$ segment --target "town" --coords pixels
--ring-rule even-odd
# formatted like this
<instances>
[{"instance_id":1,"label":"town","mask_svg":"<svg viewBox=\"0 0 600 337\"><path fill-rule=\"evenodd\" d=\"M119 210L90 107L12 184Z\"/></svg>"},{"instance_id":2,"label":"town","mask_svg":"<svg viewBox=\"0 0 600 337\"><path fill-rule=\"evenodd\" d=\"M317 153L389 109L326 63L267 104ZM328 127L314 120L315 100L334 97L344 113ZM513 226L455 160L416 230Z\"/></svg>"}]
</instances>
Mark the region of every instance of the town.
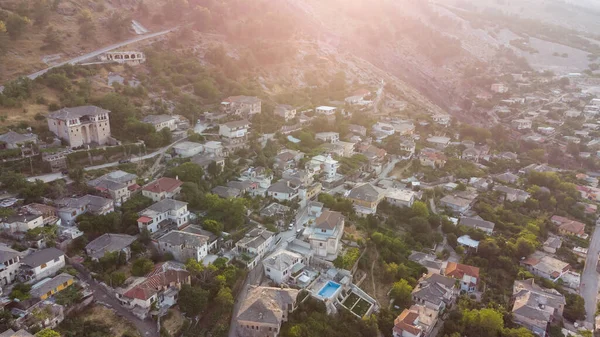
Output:
<instances>
[{"instance_id":1,"label":"town","mask_svg":"<svg viewBox=\"0 0 600 337\"><path fill-rule=\"evenodd\" d=\"M300 320L297 311L322 304L323 314L364 321L376 315L379 325L360 328L395 337L460 336L481 329L495 329L504 336L577 336L596 329L600 235L596 233L600 145L599 100L577 86L580 74L559 78L533 73L522 73L490 86L486 99L495 103L488 116L495 122L490 128L465 124L446 114L409 113L381 81L350 88L345 100L301 111L283 101L267 113L261 99L254 96L229 96L217 108L192 120L177 114L151 114L136 122L157 139L120 140L123 130L114 117L127 110L127 103L66 107L50 112L45 122L52 136L13 131L0 135L5 163L24 161L24 171L44 173L29 177L9 170L2 173L2 252L0 273L4 327L23 329L19 336L69 323L64 318L86 306L100 305L117 312L145 336L159 336L173 314L202 317L199 324L232 336L279 336L288 323ZM535 88L524 97L512 94L514 88ZM501 323L508 314L512 327Z\"/></svg>"}]
</instances>

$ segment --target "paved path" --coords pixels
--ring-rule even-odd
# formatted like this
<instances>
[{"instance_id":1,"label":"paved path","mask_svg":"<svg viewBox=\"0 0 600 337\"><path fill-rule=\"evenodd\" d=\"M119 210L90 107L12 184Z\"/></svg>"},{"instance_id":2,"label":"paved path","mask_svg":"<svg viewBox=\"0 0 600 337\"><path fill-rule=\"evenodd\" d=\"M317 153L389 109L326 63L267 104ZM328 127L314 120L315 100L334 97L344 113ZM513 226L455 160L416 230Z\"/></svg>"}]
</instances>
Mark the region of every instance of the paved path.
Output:
<instances>
[{"instance_id":1,"label":"paved path","mask_svg":"<svg viewBox=\"0 0 600 337\"><path fill-rule=\"evenodd\" d=\"M68 64L76 64L85 60L95 57L112 50L134 43L142 41L147 39L156 37L164 35L173 31L179 27L177 27L166 30L150 34L140 36L118 43L110 45L78 57L72 59L55 65L45 69L39 71L29 75L27 77L33 80L34 79L42 75L48 71L54 68L62 66Z\"/></svg>"},{"instance_id":2,"label":"paved path","mask_svg":"<svg viewBox=\"0 0 600 337\"><path fill-rule=\"evenodd\" d=\"M109 305L112 310L116 312L117 315L132 323L143 337L160 337L158 332L156 323L150 320L141 320L134 315L128 310L121 306L120 302L116 299L115 295L111 293L104 287L91 278L88 271L80 264L74 263L73 266L78 272L78 276L84 281L89 284L90 288L94 293L94 299L99 302Z\"/></svg>"},{"instance_id":3,"label":"paved path","mask_svg":"<svg viewBox=\"0 0 600 337\"><path fill-rule=\"evenodd\" d=\"M593 233L588 250L585 266L581 277L580 294L585 299L586 317L586 326L593 327L595 319L595 313L597 308L598 286L598 273L596 269L599 259L598 255L600 252L600 218L596 223L596 227Z\"/></svg>"}]
</instances>

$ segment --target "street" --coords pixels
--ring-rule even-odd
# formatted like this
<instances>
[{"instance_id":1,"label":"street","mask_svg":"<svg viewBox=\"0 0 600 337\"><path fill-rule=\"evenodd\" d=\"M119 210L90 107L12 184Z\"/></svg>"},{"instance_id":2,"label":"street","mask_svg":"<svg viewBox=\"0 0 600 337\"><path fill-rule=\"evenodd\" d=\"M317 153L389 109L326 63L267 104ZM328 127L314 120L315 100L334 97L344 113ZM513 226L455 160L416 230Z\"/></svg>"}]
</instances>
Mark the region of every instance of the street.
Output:
<instances>
[{"instance_id":1,"label":"street","mask_svg":"<svg viewBox=\"0 0 600 337\"><path fill-rule=\"evenodd\" d=\"M586 327L593 328L595 320L595 314L597 309L598 281L598 274L596 269L599 257L597 256L600 252L600 223L596 222L596 227L592 235L585 264L584 270L581 276L580 295L585 299L586 319Z\"/></svg>"},{"instance_id":2,"label":"street","mask_svg":"<svg viewBox=\"0 0 600 337\"><path fill-rule=\"evenodd\" d=\"M141 320L134 315L128 310L121 306L120 302L116 299L115 295L110 293L102 286L90 277L86 269L80 264L75 263L71 265L78 271L78 277L85 282L89 284L90 288L94 293L94 298L97 302L101 302L110 306L109 308L116 312L117 315L132 323L143 337L160 337L158 332L156 323L151 320Z\"/></svg>"},{"instance_id":3,"label":"street","mask_svg":"<svg viewBox=\"0 0 600 337\"><path fill-rule=\"evenodd\" d=\"M177 29L179 27L175 27L170 29L159 32L141 36L136 37L122 42L105 47L75 58L69 60L39 71L29 75L27 77L33 80L34 79L44 74L48 71L54 68L62 66L68 64L75 64L87 59L98 56L109 51L125 46L129 44L134 43L145 40L151 38L160 36L171 32Z\"/></svg>"}]
</instances>

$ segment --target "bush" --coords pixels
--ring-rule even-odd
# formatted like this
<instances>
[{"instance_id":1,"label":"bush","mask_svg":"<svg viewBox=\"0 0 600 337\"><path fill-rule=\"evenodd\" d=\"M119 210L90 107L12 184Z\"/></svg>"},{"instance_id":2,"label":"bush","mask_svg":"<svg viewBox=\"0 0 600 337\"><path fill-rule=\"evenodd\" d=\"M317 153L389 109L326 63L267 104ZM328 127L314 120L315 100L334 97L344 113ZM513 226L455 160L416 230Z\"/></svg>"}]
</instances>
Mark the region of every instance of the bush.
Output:
<instances>
[{"instance_id":1,"label":"bush","mask_svg":"<svg viewBox=\"0 0 600 337\"><path fill-rule=\"evenodd\" d=\"M132 275L135 276L141 277L146 275L152 271L154 267L154 263L150 260L146 258L140 258L136 260L135 260L132 265L131 270Z\"/></svg>"}]
</instances>

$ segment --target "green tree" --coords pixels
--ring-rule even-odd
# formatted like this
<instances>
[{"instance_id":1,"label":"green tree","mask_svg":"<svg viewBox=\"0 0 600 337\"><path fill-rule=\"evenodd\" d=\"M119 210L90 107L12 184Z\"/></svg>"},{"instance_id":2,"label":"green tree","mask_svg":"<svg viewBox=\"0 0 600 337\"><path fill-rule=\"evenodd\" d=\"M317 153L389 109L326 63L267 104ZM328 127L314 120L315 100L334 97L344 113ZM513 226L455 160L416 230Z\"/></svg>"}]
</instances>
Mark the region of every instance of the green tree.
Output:
<instances>
[{"instance_id":1,"label":"green tree","mask_svg":"<svg viewBox=\"0 0 600 337\"><path fill-rule=\"evenodd\" d=\"M23 283L18 283L14 285L12 290L9 296L12 299L17 299L22 301L30 298L31 297L30 293L29 293L31 289L31 285Z\"/></svg>"},{"instance_id":2,"label":"green tree","mask_svg":"<svg viewBox=\"0 0 600 337\"><path fill-rule=\"evenodd\" d=\"M132 263L131 271L132 275L141 277L146 275L152 271L154 267L154 263L150 260L146 258L139 258Z\"/></svg>"},{"instance_id":3,"label":"green tree","mask_svg":"<svg viewBox=\"0 0 600 337\"><path fill-rule=\"evenodd\" d=\"M412 211L414 215L413 216L426 218L429 217L429 211L427 206L424 202L420 201L417 201L413 203L412 207Z\"/></svg>"},{"instance_id":4,"label":"green tree","mask_svg":"<svg viewBox=\"0 0 600 337\"><path fill-rule=\"evenodd\" d=\"M8 18L5 23L6 29L11 39L14 40L18 39L25 31L30 23L30 20L26 17L21 16L16 14L10 14Z\"/></svg>"},{"instance_id":5,"label":"green tree","mask_svg":"<svg viewBox=\"0 0 600 337\"><path fill-rule=\"evenodd\" d=\"M207 306L209 298L209 291L203 289L199 287L195 287L190 285L183 285L179 293L178 298L178 304L183 312L189 317L193 317L198 315L204 311Z\"/></svg>"},{"instance_id":6,"label":"green tree","mask_svg":"<svg viewBox=\"0 0 600 337\"><path fill-rule=\"evenodd\" d=\"M502 313L489 308L478 310L467 310L463 311L462 322L466 328L465 331L466 335L470 337L487 337L485 336L493 337L498 336L502 330L504 325Z\"/></svg>"},{"instance_id":7,"label":"green tree","mask_svg":"<svg viewBox=\"0 0 600 337\"><path fill-rule=\"evenodd\" d=\"M394 283L390 292L390 296L394 299L396 305L403 307L408 307L411 301L411 295L413 288L404 278L399 281Z\"/></svg>"},{"instance_id":8,"label":"green tree","mask_svg":"<svg viewBox=\"0 0 600 337\"><path fill-rule=\"evenodd\" d=\"M569 293L565 295L566 299L566 304L563 312L563 316L568 320L572 322L579 320L584 320L586 317L585 304L584 299L580 296L576 294L571 294Z\"/></svg>"},{"instance_id":9,"label":"green tree","mask_svg":"<svg viewBox=\"0 0 600 337\"><path fill-rule=\"evenodd\" d=\"M210 220L205 220L203 223L203 227L204 229L213 233L217 235L221 235L221 233L223 230L223 224L217 221L208 219Z\"/></svg>"},{"instance_id":10,"label":"green tree","mask_svg":"<svg viewBox=\"0 0 600 337\"><path fill-rule=\"evenodd\" d=\"M171 169L167 174L167 176L174 177L178 177L178 179L184 182L190 182L198 184L202 183L204 175L204 171L201 166L190 162L185 163Z\"/></svg>"},{"instance_id":11,"label":"green tree","mask_svg":"<svg viewBox=\"0 0 600 337\"><path fill-rule=\"evenodd\" d=\"M47 328L46 328L42 330L41 330L35 334L35 337L61 337L61 335L57 332L51 329Z\"/></svg>"}]
</instances>

